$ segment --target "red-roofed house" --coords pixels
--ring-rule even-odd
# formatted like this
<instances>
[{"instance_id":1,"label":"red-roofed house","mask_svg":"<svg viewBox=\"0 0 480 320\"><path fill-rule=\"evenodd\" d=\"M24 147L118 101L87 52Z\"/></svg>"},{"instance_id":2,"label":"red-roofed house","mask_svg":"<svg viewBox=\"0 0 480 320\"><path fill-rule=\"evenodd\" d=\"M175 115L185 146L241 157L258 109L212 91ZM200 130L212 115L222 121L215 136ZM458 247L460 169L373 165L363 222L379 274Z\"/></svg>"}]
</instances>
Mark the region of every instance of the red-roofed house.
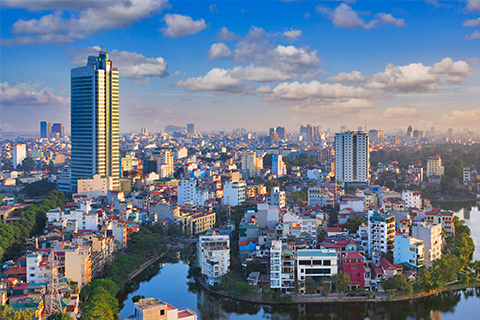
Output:
<instances>
[{"instance_id":1,"label":"red-roofed house","mask_svg":"<svg viewBox=\"0 0 480 320\"><path fill-rule=\"evenodd\" d=\"M350 283L351 288L358 288L365 289L365 273L364 261L363 257L360 253L356 252L347 252L342 261L343 268L343 272L349 274L351 281L351 285Z\"/></svg>"}]
</instances>

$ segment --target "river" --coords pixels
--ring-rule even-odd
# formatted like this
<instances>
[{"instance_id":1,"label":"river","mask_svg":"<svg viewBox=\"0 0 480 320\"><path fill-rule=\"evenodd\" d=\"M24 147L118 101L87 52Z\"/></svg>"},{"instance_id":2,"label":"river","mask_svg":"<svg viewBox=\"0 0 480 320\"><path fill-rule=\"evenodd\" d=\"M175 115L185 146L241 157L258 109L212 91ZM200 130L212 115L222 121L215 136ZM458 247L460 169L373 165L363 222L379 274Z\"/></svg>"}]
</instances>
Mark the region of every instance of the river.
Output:
<instances>
[{"instance_id":1,"label":"river","mask_svg":"<svg viewBox=\"0 0 480 320\"><path fill-rule=\"evenodd\" d=\"M415 319L460 319L464 320L473 319L480 319L480 288L446 292L433 296L408 302L366 303L343 303L324 305L307 304L278 306L273 306L241 302L217 296L208 292L195 283L191 283L187 277L189 265L185 252L181 251L172 254L149 267L131 282L123 298L123 307L120 314L122 320L133 313L133 303L131 298L136 295L159 298L179 308L188 307L196 312L199 320L247 319L251 320L264 319L280 320L287 319L339 319L352 320L369 319L373 320L388 319L394 320ZM480 212L476 206L464 209L454 208L457 216L465 220L472 231L472 237L476 246L480 246ZM475 250L473 259L480 259L480 250Z\"/></svg>"}]
</instances>

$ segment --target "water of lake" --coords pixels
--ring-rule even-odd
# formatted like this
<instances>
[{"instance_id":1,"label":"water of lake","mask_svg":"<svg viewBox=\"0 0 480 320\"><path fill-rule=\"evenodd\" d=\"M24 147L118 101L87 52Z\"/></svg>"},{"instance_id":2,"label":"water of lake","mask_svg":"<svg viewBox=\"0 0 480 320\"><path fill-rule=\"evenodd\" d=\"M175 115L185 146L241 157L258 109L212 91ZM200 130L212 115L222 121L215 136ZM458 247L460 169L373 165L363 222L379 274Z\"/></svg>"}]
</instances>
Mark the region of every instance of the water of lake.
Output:
<instances>
[{"instance_id":1,"label":"water of lake","mask_svg":"<svg viewBox=\"0 0 480 320\"><path fill-rule=\"evenodd\" d=\"M309 304L278 306L271 306L241 302L213 295L187 279L188 267L188 260L185 253L181 251L169 256L151 266L131 282L124 298L123 307L120 315L122 319L133 313L133 303L130 299L136 295L141 295L158 298L179 308L188 307L196 312L199 320L247 319L251 320L264 319L280 320L287 319L343 319L347 320L374 319L389 319L393 320L416 319L452 319L459 320L480 319L480 288L446 292L433 296L408 302L366 303ZM480 213L477 206L468 206L464 208L449 208L455 211L457 216L465 220L471 231L476 246L480 246ZM480 259L480 250L475 250L474 259ZM447 209L446 205L441 209Z\"/></svg>"}]
</instances>

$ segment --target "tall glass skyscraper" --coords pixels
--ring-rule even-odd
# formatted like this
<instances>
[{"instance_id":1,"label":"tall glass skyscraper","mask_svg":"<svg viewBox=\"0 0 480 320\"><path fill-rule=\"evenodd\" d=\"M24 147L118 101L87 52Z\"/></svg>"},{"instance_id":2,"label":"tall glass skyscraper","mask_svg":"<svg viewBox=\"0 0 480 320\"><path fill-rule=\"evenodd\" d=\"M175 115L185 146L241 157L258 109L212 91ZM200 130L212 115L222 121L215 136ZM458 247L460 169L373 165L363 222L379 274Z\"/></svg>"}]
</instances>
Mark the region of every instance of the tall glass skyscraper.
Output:
<instances>
[{"instance_id":1,"label":"tall glass skyscraper","mask_svg":"<svg viewBox=\"0 0 480 320\"><path fill-rule=\"evenodd\" d=\"M71 161L72 192L77 192L77 179L91 177L96 174L113 178L113 188L118 190L119 172L119 76L118 69L113 67L112 61L109 60L107 51L100 51L98 56L88 56L87 66L71 69L71 142L72 146Z\"/></svg>"}]
</instances>

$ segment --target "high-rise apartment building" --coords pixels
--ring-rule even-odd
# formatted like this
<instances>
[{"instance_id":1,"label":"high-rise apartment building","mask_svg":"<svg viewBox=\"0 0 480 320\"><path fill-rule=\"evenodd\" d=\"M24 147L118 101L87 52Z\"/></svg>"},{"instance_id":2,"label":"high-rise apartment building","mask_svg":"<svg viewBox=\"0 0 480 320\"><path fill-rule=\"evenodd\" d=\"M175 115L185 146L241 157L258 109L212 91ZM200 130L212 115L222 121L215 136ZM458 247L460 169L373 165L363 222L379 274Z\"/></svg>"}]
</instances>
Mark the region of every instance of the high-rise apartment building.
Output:
<instances>
[{"instance_id":1,"label":"high-rise apartment building","mask_svg":"<svg viewBox=\"0 0 480 320\"><path fill-rule=\"evenodd\" d=\"M276 128L276 132L279 138L279 139L283 140L286 140L287 136L287 132L286 128L282 126L279 126Z\"/></svg>"},{"instance_id":2,"label":"high-rise apartment building","mask_svg":"<svg viewBox=\"0 0 480 320\"><path fill-rule=\"evenodd\" d=\"M52 123L49 121L41 121L40 124L40 137L43 138L49 139L51 137L52 129Z\"/></svg>"},{"instance_id":3,"label":"high-rise apartment building","mask_svg":"<svg viewBox=\"0 0 480 320\"><path fill-rule=\"evenodd\" d=\"M429 156L427 159L427 173L426 171L427 176L434 175L440 175L438 176L444 175L444 166L442 166L442 162L441 157L437 154L433 155L435 156Z\"/></svg>"},{"instance_id":4,"label":"high-rise apartment building","mask_svg":"<svg viewBox=\"0 0 480 320\"><path fill-rule=\"evenodd\" d=\"M51 130L52 134L58 134L60 138L65 136L65 129L63 124L61 123L54 123Z\"/></svg>"},{"instance_id":5,"label":"high-rise apartment building","mask_svg":"<svg viewBox=\"0 0 480 320\"><path fill-rule=\"evenodd\" d=\"M273 155L272 158L272 173L277 174L277 178L284 176L287 174L287 169L285 164L282 159L282 155Z\"/></svg>"},{"instance_id":6,"label":"high-rise apartment building","mask_svg":"<svg viewBox=\"0 0 480 320\"><path fill-rule=\"evenodd\" d=\"M72 146L71 157L71 169L72 191L76 192L76 180L81 177L91 177L95 174L112 177L113 181L112 187L118 190L119 178L119 74L117 69L109 59L107 51L100 51L99 56L88 56L87 66L71 69L71 142Z\"/></svg>"},{"instance_id":7,"label":"high-rise apartment building","mask_svg":"<svg viewBox=\"0 0 480 320\"><path fill-rule=\"evenodd\" d=\"M173 177L174 174L173 157L172 153L168 150L163 150L158 154L157 159L157 172L160 176L160 178L169 178Z\"/></svg>"},{"instance_id":8,"label":"high-rise apartment building","mask_svg":"<svg viewBox=\"0 0 480 320\"><path fill-rule=\"evenodd\" d=\"M367 184L369 181L369 138L368 134L361 132L355 132L347 131L335 134L335 177L336 181L342 181L348 184Z\"/></svg>"},{"instance_id":9,"label":"high-rise apartment building","mask_svg":"<svg viewBox=\"0 0 480 320\"><path fill-rule=\"evenodd\" d=\"M263 156L257 156L255 151L243 151L242 156L242 174L243 174L245 178L257 177L261 177L263 166Z\"/></svg>"},{"instance_id":10,"label":"high-rise apartment building","mask_svg":"<svg viewBox=\"0 0 480 320\"><path fill-rule=\"evenodd\" d=\"M196 125L193 123L189 123L191 124L187 124L187 133L193 135L197 134L196 133Z\"/></svg>"},{"instance_id":11,"label":"high-rise apartment building","mask_svg":"<svg viewBox=\"0 0 480 320\"><path fill-rule=\"evenodd\" d=\"M27 155L26 149L26 145L24 144L15 144L13 147L13 165L14 169L16 169L20 166Z\"/></svg>"}]
</instances>

